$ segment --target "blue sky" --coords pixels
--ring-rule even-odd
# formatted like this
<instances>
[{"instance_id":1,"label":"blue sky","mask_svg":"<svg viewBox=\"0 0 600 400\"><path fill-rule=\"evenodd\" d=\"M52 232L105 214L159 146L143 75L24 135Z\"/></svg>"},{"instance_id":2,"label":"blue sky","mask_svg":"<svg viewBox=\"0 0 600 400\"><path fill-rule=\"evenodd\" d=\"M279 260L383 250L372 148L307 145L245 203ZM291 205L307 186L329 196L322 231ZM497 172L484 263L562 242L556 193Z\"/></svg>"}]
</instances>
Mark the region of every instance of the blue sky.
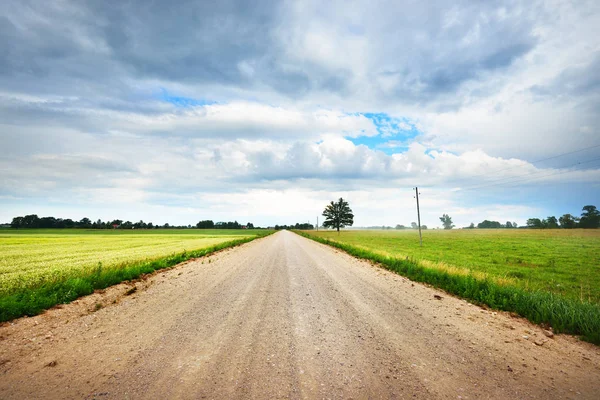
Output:
<instances>
[{"instance_id":1,"label":"blue sky","mask_svg":"<svg viewBox=\"0 0 600 400\"><path fill-rule=\"evenodd\" d=\"M409 224L416 219L412 187L421 187L423 220L430 227L440 226L439 216L447 212L459 227L487 219L525 223L527 218L580 213L584 204L600 205L600 5L595 1L531 1L401 3L396 1L356 2L352 8L345 2L224 1L216 3L193 1L175 5L166 1L143 2L137 0L108 5L104 2L9 0L0 12L0 222L8 222L15 216L33 213L66 218L123 219L190 225L202 219L250 221L262 225L315 221L328 201L342 196L350 201L358 226Z\"/></svg>"},{"instance_id":2,"label":"blue sky","mask_svg":"<svg viewBox=\"0 0 600 400\"><path fill-rule=\"evenodd\" d=\"M364 145L372 149L381 151L387 154L401 153L408 150L408 144L415 140L416 137L422 134L414 124L406 118L393 117L386 113L381 112L377 113L371 113L367 112L358 114L371 120L376 129L377 134L373 136L361 136L349 139L356 145Z\"/></svg>"},{"instance_id":3,"label":"blue sky","mask_svg":"<svg viewBox=\"0 0 600 400\"><path fill-rule=\"evenodd\" d=\"M189 97L178 96L168 92L165 88L161 88L160 92L156 94L156 98L160 100L168 103L173 105L177 107L183 107L185 108L203 106L216 103L209 100L189 98Z\"/></svg>"}]
</instances>

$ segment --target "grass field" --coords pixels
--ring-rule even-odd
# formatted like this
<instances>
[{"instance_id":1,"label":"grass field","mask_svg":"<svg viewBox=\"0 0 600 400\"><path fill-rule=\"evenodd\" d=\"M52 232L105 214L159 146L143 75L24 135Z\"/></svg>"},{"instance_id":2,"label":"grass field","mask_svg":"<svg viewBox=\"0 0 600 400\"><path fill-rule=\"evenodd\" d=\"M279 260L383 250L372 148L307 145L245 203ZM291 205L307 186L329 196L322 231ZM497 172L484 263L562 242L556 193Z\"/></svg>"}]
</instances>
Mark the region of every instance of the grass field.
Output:
<instances>
[{"instance_id":1,"label":"grass field","mask_svg":"<svg viewBox=\"0 0 600 400\"><path fill-rule=\"evenodd\" d=\"M136 231L112 230L0 230L0 322L23 315L32 315L55 304L67 302L98 289L162 268L227 247L243 243L271 232L263 230L140 230Z\"/></svg>"},{"instance_id":2,"label":"grass field","mask_svg":"<svg viewBox=\"0 0 600 400\"><path fill-rule=\"evenodd\" d=\"M344 231L339 234L332 231L306 231L301 234L342 249L358 257L374 260L393 270L414 280L428 283L481 304L486 304L494 308L516 312L537 323L548 323L558 331L580 334L587 340L600 345L600 230L473 230L423 231L423 248L419 246L418 231L404 231Z\"/></svg>"},{"instance_id":3,"label":"grass field","mask_svg":"<svg viewBox=\"0 0 600 400\"><path fill-rule=\"evenodd\" d=\"M600 230L497 230L439 230L423 231L423 247L419 246L418 231L344 231L339 234L329 231L309 232L318 236L360 247L395 257L409 257L428 267L444 269L456 273L477 272L500 281L531 289L541 289L572 298L600 303Z\"/></svg>"}]
</instances>

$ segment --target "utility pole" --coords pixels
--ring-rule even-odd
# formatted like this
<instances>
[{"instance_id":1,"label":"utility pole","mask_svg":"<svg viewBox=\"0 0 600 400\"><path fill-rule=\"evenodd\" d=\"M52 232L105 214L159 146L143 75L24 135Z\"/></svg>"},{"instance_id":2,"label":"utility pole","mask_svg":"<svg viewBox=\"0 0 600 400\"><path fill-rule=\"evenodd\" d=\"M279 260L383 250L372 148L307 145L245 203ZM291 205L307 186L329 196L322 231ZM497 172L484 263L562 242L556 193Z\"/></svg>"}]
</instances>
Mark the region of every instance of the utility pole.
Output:
<instances>
[{"instance_id":1,"label":"utility pole","mask_svg":"<svg viewBox=\"0 0 600 400\"><path fill-rule=\"evenodd\" d=\"M418 225L420 241L420 245L422 248L422 235L421 230L420 215L419 200L419 196L418 187L415 187L416 199L417 206L418 220Z\"/></svg>"},{"instance_id":2,"label":"utility pole","mask_svg":"<svg viewBox=\"0 0 600 400\"><path fill-rule=\"evenodd\" d=\"M319 228L318 217L317 215L316 230L318 231Z\"/></svg>"}]
</instances>

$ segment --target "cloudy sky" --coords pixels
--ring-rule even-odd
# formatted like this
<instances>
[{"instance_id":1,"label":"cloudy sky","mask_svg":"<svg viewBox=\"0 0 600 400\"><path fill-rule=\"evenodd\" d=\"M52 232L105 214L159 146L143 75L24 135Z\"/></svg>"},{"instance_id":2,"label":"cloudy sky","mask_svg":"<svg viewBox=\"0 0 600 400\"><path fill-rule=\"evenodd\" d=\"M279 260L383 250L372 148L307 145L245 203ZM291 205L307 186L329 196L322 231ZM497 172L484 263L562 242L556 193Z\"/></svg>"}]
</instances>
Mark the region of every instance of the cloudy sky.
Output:
<instances>
[{"instance_id":1,"label":"cloudy sky","mask_svg":"<svg viewBox=\"0 0 600 400\"><path fill-rule=\"evenodd\" d=\"M315 221L327 202L341 196L349 200L358 226L408 224L417 219L412 187L420 187L423 222L431 227L440 226L439 216L447 212L458 227L487 219L525 223L526 218L579 213L585 204L600 205L600 3L596 1L231 1L61 0L47 1L5 0L0 6L0 222L10 222L13 216L34 213L74 219L88 218L142 220L156 223L193 224L201 219L250 221L262 225Z\"/></svg>"}]
</instances>

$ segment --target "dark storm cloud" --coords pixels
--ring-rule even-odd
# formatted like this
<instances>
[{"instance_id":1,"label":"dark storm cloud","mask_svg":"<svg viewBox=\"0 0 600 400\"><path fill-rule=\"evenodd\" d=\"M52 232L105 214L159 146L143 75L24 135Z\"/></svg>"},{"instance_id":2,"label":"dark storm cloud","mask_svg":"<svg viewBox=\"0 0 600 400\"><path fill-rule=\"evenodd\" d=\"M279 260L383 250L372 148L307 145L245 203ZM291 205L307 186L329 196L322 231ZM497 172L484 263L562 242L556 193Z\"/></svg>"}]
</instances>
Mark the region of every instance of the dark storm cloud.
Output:
<instances>
[{"instance_id":1,"label":"dark storm cloud","mask_svg":"<svg viewBox=\"0 0 600 400\"><path fill-rule=\"evenodd\" d=\"M95 2L91 12L102 21L101 31L115 58L138 74L174 81L204 81L222 83L239 83L242 79L238 66L241 61L264 56L273 45L268 31L276 18L278 7L274 1L221 1L215 2L199 1L188 1L182 2L160 1L119 2L108 8L105 2Z\"/></svg>"},{"instance_id":2,"label":"dark storm cloud","mask_svg":"<svg viewBox=\"0 0 600 400\"><path fill-rule=\"evenodd\" d=\"M104 84L111 76L114 82L123 74L107 55L103 46L103 38L97 35L93 20L89 14L79 8L78 4L69 4L49 2L25 2L9 2L0 12L3 22L0 31L0 38L3 60L0 82L4 90L29 93L67 93L92 94L91 87L97 87L99 83Z\"/></svg>"},{"instance_id":3,"label":"dark storm cloud","mask_svg":"<svg viewBox=\"0 0 600 400\"><path fill-rule=\"evenodd\" d=\"M266 87L289 98L305 97L316 91L346 96L358 90L353 85L357 77L352 65L342 67L316 61L293 52L297 50L310 52L316 49L295 49L291 43L301 41L303 35L311 33L309 27L303 29L301 18L278 1L182 1L136 1L46 2L29 1L11 2L0 13L0 83L5 90L41 93L75 94L88 98L99 107L122 107L114 101L131 96L133 81L146 79L182 84L207 84L246 88ZM423 103L452 92L469 80L485 78L485 73L508 67L535 45L529 15L498 2L468 2L451 8L444 2L434 5L412 4L401 12L387 12L395 5L384 3L365 14L363 22L355 25L352 31L368 41L368 58L360 62L371 63L362 83L376 86L376 76L395 75L399 81L388 97L399 99L408 98ZM336 21L346 4L331 3L316 18L329 18L332 24L345 25L343 20ZM300 26L291 34L293 24ZM101 95L109 99L100 102Z\"/></svg>"},{"instance_id":4,"label":"dark storm cloud","mask_svg":"<svg viewBox=\"0 0 600 400\"><path fill-rule=\"evenodd\" d=\"M600 106L600 51L597 51L591 62L585 65L578 65L570 67L563 71L551 81L544 85L536 85L531 89L534 94L545 97L556 97L567 96L589 101L590 98L595 98L596 103L596 107Z\"/></svg>"},{"instance_id":5,"label":"dark storm cloud","mask_svg":"<svg viewBox=\"0 0 600 400\"><path fill-rule=\"evenodd\" d=\"M485 81L492 74L507 69L536 46L537 40L533 32L535 25L533 11L515 6L514 2L459 2L450 7L447 2L437 2L432 5L417 5L399 16L394 25L388 25L377 35L389 39L381 41L382 48L378 51L381 55L388 54L387 58L381 57L379 64L387 67L381 72L382 76L396 76L400 81L393 91L393 96L408 98L423 104L449 94L454 97L458 89L464 84L470 81Z\"/></svg>"},{"instance_id":6,"label":"dark storm cloud","mask_svg":"<svg viewBox=\"0 0 600 400\"><path fill-rule=\"evenodd\" d=\"M80 2L60 2L14 1L0 11L0 85L5 90L28 93L76 95L93 99L107 96L109 105L117 98L124 98L135 91L134 80L149 79L177 83L204 83L243 86L250 80L239 71L238 64L245 60L269 58L268 49L274 48L268 31L278 10L277 4L269 1L247 2L221 1L217 2L193 1L175 3L166 1Z\"/></svg>"},{"instance_id":7,"label":"dark storm cloud","mask_svg":"<svg viewBox=\"0 0 600 400\"><path fill-rule=\"evenodd\" d=\"M500 49L493 54L485 55L480 55L480 59L469 60L458 63L446 62L428 75L423 75L421 82L425 84L427 91L431 93L442 92L450 92L456 90L460 85L466 81L477 78L480 74L509 66L513 61L524 54L531 49L532 44L519 43L506 48Z\"/></svg>"}]
</instances>

